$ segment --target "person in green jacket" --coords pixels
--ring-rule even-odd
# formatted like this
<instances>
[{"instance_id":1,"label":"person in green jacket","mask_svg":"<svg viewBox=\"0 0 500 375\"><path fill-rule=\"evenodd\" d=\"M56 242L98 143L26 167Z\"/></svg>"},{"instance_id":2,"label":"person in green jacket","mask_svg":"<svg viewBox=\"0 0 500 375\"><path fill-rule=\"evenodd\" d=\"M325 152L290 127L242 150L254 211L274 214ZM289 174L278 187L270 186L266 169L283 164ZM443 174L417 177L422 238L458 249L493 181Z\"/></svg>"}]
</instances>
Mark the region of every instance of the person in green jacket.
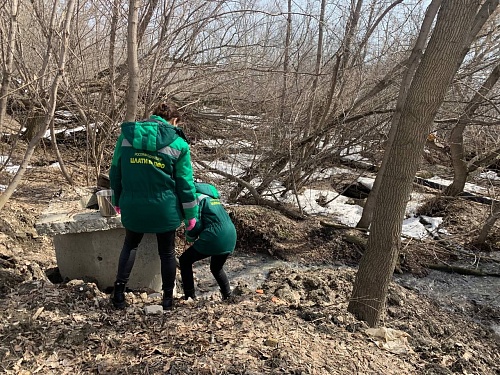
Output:
<instances>
[{"instance_id":1,"label":"person in green jacket","mask_svg":"<svg viewBox=\"0 0 500 375\"><path fill-rule=\"evenodd\" d=\"M121 221L126 231L124 243L120 254L117 274L112 297L112 302L115 307L121 309L125 307L125 287L133 267L138 247L145 233L156 233L159 256L160 255L164 310L172 309L176 270L175 247L175 232L184 219L186 226L190 229L194 228L198 211L197 197L195 189L188 142L183 132L176 125L180 115L176 107L166 101L157 106L150 118L135 122L125 122L121 124L121 133L117 141L110 170L110 184L113 191L113 203L116 207L117 212L121 214Z\"/></svg>"},{"instance_id":2,"label":"person in green jacket","mask_svg":"<svg viewBox=\"0 0 500 375\"><path fill-rule=\"evenodd\" d=\"M220 197L219 193L213 185L206 183L195 183L197 195L198 204L198 219L193 229L186 228L186 241L193 244L179 257L180 269L183 287L186 300L190 298L195 298L195 291L193 275L193 264L197 261L210 257L210 269L219 286L224 301L232 296L229 281L223 267L229 255L234 252L237 236L236 229L227 212L222 205L219 199Z\"/></svg>"}]
</instances>

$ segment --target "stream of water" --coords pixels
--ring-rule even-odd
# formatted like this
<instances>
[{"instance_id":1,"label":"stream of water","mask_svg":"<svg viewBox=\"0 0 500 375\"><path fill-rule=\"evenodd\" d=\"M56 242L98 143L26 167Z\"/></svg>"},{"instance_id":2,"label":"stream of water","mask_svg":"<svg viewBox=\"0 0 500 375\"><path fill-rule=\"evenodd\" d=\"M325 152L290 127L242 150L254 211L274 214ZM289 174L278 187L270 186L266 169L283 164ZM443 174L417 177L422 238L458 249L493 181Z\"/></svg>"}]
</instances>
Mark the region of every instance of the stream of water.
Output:
<instances>
[{"instance_id":1,"label":"stream of water","mask_svg":"<svg viewBox=\"0 0 500 375\"><path fill-rule=\"evenodd\" d=\"M443 308L464 313L475 320L473 310L490 309L498 320L500 313L500 277L485 277L462 275L431 270L426 277L416 277L410 274L395 275L394 280L401 285L416 291L437 301ZM229 259L224 267L233 287L240 284L252 290L260 288L266 279L270 270L277 267L289 267L306 270L306 266L291 263L276 259L264 254L240 254L236 252ZM209 259L204 260L194 264L195 277L198 293L201 298L209 298L218 292L218 287L209 269ZM500 324L499 320L491 322L491 326L500 336Z\"/></svg>"},{"instance_id":2,"label":"stream of water","mask_svg":"<svg viewBox=\"0 0 500 375\"><path fill-rule=\"evenodd\" d=\"M394 278L399 284L409 288L429 297L437 301L443 308L461 312L474 320L481 316L481 311L490 312L496 317L495 321L489 322L492 329L500 336L500 277L477 276L463 275L431 270L427 276L419 278L409 274L398 275Z\"/></svg>"},{"instance_id":3,"label":"stream of water","mask_svg":"<svg viewBox=\"0 0 500 375\"><path fill-rule=\"evenodd\" d=\"M236 252L229 257L224 267L224 269L230 281L232 287L240 284L252 290L260 288L266 279L270 270L277 267L286 266L290 266L290 263L273 258L264 254L240 254ZM195 277L195 282L197 287L202 293L202 297L209 297L218 292L219 288L214 278L210 272L209 265L209 258L194 264L193 269Z\"/></svg>"}]
</instances>

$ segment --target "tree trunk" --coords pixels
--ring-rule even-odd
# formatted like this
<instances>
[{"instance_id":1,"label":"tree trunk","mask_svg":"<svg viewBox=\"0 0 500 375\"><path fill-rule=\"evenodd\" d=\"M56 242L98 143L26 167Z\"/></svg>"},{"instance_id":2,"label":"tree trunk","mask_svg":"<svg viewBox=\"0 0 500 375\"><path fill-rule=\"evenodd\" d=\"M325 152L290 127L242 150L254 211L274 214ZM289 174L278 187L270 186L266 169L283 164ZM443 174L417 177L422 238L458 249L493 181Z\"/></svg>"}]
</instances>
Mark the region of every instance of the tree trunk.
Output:
<instances>
[{"instance_id":1,"label":"tree trunk","mask_svg":"<svg viewBox=\"0 0 500 375\"><path fill-rule=\"evenodd\" d=\"M357 224L357 228L361 228L368 229L372 220L373 213L378 195L383 174L388 161L389 151L392 146L399 121L401 115L401 111L406 99L407 93L418 65L429 34L432 28L432 24L440 7L442 0L433 0L429 6L417 39L414 46L410 57L408 61L407 69L403 76L400 88L400 91L396 105L396 109L392 119L391 128L389 132L388 140L385 153L379 171L376 176L372 189L363 208L362 216Z\"/></svg>"},{"instance_id":2,"label":"tree trunk","mask_svg":"<svg viewBox=\"0 0 500 375\"><path fill-rule=\"evenodd\" d=\"M74 0L72 0L68 5L67 14L65 20L64 31L62 35L61 45L58 58L58 71L51 92L53 96L49 102L49 112L47 116L47 123L49 124L53 148L57 158L61 171L67 182L72 186L74 183L66 167L58 146L55 131L54 116L57 103L57 95L59 84L63 80L66 61L66 57L69 44L70 27L74 4Z\"/></svg>"},{"instance_id":3,"label":"tree trunk","mask_svg":"<svg viewBox=\"0 0 500 375\"><path fill-rule=\"evenodd\" d=\"M285 112L286 100L288 88L288 83L290 51L292 18L291 8L292 4L291 0L287 0L287 22L286 31L284 52L283 69L283 77L281 98L280 119L283 123L285 116Z\"/></svg>"},{"instance_id":4,"label":"tree trunk","mask_svg":"<svg viewBox=\"0 0 500 375\"><path fill-rule=\"evenodd\" d=\"M119 14L119 10L120 0L114 0L113 3L110 34L110 44L108 52L108 60L109 78L110 100L110 105L111 109L110 118L114 118L117 110L117 101L116 94L115 75L116 71L115 64L116 42L116 38L118 25Z\"/></svg>"},{"instance_id":5,"label":"tree trunk","mask_svg":"<svg viewBox=\"0 0 500 375\"><path fill-rule=\"evenodd\" d=\"M27 117L25 121L26 125L26 129L25 138L29 141L36 137L36 136L45 125L45 116L43 113L39 112L33 112Z\"/></svg>"},{"instance_id":6,"label":"tree trunk","mask_svg":"<svg viewBox=\"0 0 500 375\"><path fill-rule=\"evenodd\" d=\"M326 104L324 105L323 112L319 121L320 124L324 124L331 114L335 113L336 106L332 106L333 101L336 91L338 96L342 95L343 91L341 88L337 89L337 85L344 86L346 78L344 70L351 58L351 52L353 40L355 39L355 32L358 27L358 24L360 17L362 1L357 1L355 5L352 0L349 17L347 23L345 33L340 48L336 53L336 60L333 66L333 74L329 91L327 94Z\"/></svg>"},{"instance_id":7,"label":"tree trunk","mask_svg":"<svg viewBox=\"0 0 500 375\"><path fill-rule=\"evenodd\" d=\"M49 94L49 101L44 125L36 135L30 142L25 153L24 157L16 174L8 186L4 193L0 195L0 211L4 206L13 193L22 179L35 150L36 146L44 135L50 124L53 120L57 101L57 95L59 84L63 78L66 61L66 55L68 47L68 43L71 23L75 4L75 0L69 0L67 4L66 15L65 19L60 53L58 57L58 69Z\"/></svg>"},{"instance_id":8,"label":"tree trunk","mask_svg":"<svg viewBox=\"0 0 500 375\"><path fill-rule=\"evenodd\" d=\"M495 202L492 206L492 211L490 215L486 221L480 233L474 242L475 244L480 245L484 245L486 241L486 239L490 231L493 227L497 219L500 218L500 202Z\"/></svg>"},{"instance_id":9,"label":"tree trunk","mask_svg":"<svg viewBox=\"0 0 500 375\"><path fill-rule=\"evenodd\" d=\"M128 28L127 56L128 66L128 88L126 101L127 107L125 121L134 121L137 113L137 105L140 81L138 58L138 40L137 36L138 22L138 11L140 4L139 0L130 0L129 5Z\"/></svg>"},{"instance_id":10,"label":"tree trunk","mask_svg":"<svg viewBox=\"0 0 500 375\"><path fill-rule=\"evenodd\" d=\"M383 174L366 250L360 262L348 310L360 319L365 320L372 327L378 325L384 308L389 284L396 264L400 248L402 224L408 199L412 189L412 183L420 162L426 138L435 115L458 68L462 52L479 6L480 0L443 0L436 20L436 24L430 40L407 93L398 123L392 125L397 127L392 147L388 151L388 161Z\"/></svg>"},{"instance_id":11,"label":"tree trunk","mask_svg":"<svg viewBox=\"0 0 500 375\"><path fill-rule=\"evenodd\" d=\"M12 76L13 59L17 28L18 0L12 0L10 18L9 32L6 51L4 51L5 55L4 65L2 71L2 83L0 89L0 133L2 132L6 111L8 93Z\"/></svg>"},{"instance_id":12,"label":"tree trunk","mask_svg":"<svg viewBox=\"0 0 500 375\"><path fill-rule=\"evenodd\" d=\"M454 178L452 183L444 190L444 195L451 196L456 196L463 192L470 171L467 163L465 159L465 151L463 141L463 134L468 123L482 103L486 100L485 98L500 78L500 65L497 65L492 71L481 87L472 98L461 116L459 117L457 125L452 130L450 136L450 150L454 173Z\"/></svg>"},{"instance_id":13,"label":"tree trunk","mask_svg":"<svg viewBox=\"0 0 500 375\"><path fill-rule=\"evenodd\" d=\"M316 59L314 72L314 76L310 92L311 98L310 96L309 103L307 112L306 127L306 136L309 136L313 127L321 127L321 124L314 124L314 110L316 109L316 103L319 79L321 73L321 69L323 57L323 43L324 27L324 23L326 4L326 0L322 0L320 8L320 16L318 24L318 40L316 50ZM305 153L306 149L302 152ZM317 121L320 119L315 119Z\"/></svg>"},{"instance_id":14,"label":"tree trunk","mask_svg":"<svg viewBox=\"0 0 500 375\"><path fill-rule=\"evenodd\" d=\"M453 182L444 190L444 195L449 196L456 196L463 191L468 176L467 165L465 158L465 152L463 144L463 133L465 129L465 123L459 123L451 130L449 145L450 143L450 151L454 174Z\"/></svg>"},{"instance_id":15,"label":"tree trunk","mask_svg":"<svg viewBox=\"0 0 500 375\"><path fill-rule=\"evenodd\" d=\"M37 85L37 92L43 99L48 91L50 75L47 74L52 56L54 46L53 44L58 8L58 0L53 0L50 21L48 27L45 23L45 18L44 13L45 9L41 10L39 5L32 1L33 10L40 26L47 31L43 34L46 36L47 44L46 51L39 71L37 76L41 77Z\"/></svg>"}]
</instances>

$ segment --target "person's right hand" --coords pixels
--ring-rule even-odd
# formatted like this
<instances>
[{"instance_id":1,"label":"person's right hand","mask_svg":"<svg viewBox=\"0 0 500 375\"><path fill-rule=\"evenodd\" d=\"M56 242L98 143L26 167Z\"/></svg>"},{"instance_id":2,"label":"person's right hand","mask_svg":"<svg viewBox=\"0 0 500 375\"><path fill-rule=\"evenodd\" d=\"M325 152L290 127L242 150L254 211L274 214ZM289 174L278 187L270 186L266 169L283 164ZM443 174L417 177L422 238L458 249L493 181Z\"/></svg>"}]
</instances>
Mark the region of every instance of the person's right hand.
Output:
<instances>
[{"instance_id":1,"label":"person's right hand","mask_svg":"<svg viewBox=\"0 0 500 375\"><path fill-rule=\"evenodd\" d=\"M187 231L191 231L195 227L197 220L196 222L196 218L191 218L193 219L186 220L185 225L186 225L186 229Z\"/></svg>"}]
</instances>

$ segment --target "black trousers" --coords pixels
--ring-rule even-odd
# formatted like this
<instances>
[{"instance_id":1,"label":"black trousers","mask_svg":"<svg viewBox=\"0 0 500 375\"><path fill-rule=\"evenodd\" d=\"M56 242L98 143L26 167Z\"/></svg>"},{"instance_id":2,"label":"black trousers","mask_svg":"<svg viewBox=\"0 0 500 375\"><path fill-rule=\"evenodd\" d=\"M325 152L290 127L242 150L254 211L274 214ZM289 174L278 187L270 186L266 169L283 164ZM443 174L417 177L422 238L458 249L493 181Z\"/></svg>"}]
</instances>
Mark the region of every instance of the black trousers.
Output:
<instances>
[{"instance_id":1,"label":"black trousers","mask_svg":"<svg viewBox=\"0 0 500 375\"><path fill-rule=\"evenodd\" d=\"M218 255L212 255L212 256L200 253L191 245L179 258L180 268L184 292L186 293L194 291L193 264L200 260L210 257L210 270L218 284L223 296L229 295L230 289L229 281L226 274L223 269L223 267L229 255L230 254Z\"/></svg>"},{"instance_id":2,"label":"black trousers","mask_svg":"<svg viewBox=\"0 0 500 375\"><path fill-rule=\"evenodd\" d=\"M160 233L156 233L158 249L161 265L161 272L164 295L171 296L174 288L176 271L175 248L175 231ZM145 233L138 233L126 229L126 233L124 242L119 259L118 269L116 281L122 283L127 283L134 265L138 247Z\"/></svg>"}]
</instances>

